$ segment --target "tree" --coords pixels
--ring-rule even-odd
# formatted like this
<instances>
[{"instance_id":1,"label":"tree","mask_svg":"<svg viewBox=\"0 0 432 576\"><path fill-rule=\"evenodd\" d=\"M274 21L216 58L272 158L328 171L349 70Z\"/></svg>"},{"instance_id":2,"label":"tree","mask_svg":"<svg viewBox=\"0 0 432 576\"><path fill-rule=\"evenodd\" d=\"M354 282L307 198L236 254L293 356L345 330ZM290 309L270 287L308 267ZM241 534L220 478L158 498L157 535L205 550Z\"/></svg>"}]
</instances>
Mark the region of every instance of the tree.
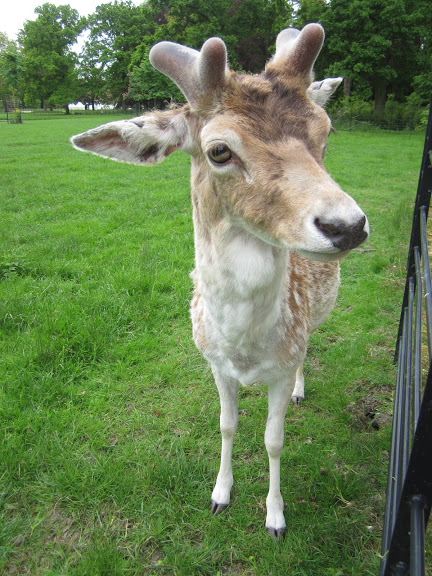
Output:
<instances>
[{"instance_id":1,"label":"tree","mask_svg":"<svg viewBox=\"0 0 432 576\"><path fill-rule=\"evenodd\" d=\"M75 69L77 58L71 47L85 26L85 19L79 17L79 13L68 5L56 6L46 3L36 8L35 13L39 15L35 21L27 21L19 35L19 41L22 47L23 55L24 75L26 86L26 98L33 102L39 99L42 107L49 105L65 105L68 113L68 102L75 100L78 84Z\"/></svg>"},{"instance_id":2,"label":"tree","mask_svg":"<svg viewBox=\"0 0 432 576\"><path fill-rule=\"evenodd\" d=\"M413 15L418 24L417 29L416 40L418 47L418 64L414 73L413 85L417 101L423 105L430 103L432 96L432 11L430 8L429 0L415 0L414 6Z\"/></svg>"},{"instance_id":3,"label":"tree","mask_svg":"<svg viewBox=\"0 0 432 576\"><path fill-rule=\"evenodd\" d=\"M6 34L0 32L0 97L6 107L6 101L11 100L22 99L24 90L23 77L23 72L22 55L16 43L8 38Z\"/></svg>"},{"instance_id":4,"label":"tree","mask_svg":"<svg viewBox=\"0 0 432 576\"><path fill-rule=\"evenodd\" d=\"M291 3L284 0L235 0L230 2L227 17L223 23L225 35L235 40L226 43L242 70L258 73L262 71L273 50L278 33L283 29L292 25L293 8Z\"/></svg>"},{"instance_id":5,"label":"tree","mask_svg":"<svg viewBox=\"0 0 432 576\"><path fill-rule=\"evenodd\" d=\"M413 72L416 68L418 53L417 29L418 25L418 13L414 10L415 0L388 0L384 3L380 0L332 0L329 6L323 11L321 18L327 34L327 39L323 52L323 59L330 63L327 69L327 75L344 76L362 96L373 96L375 103L375 111L379 113L383 112L387 96L391 91L396 97L403 98L412 90Z\"/></svg>"},{"instance_id":6,"label":"tree","mask_svg":"<svg viewBox=\"0 0 432 576\"><path fill-rule=\"evenodd\" d=\"M112 101L123 102L123 94L127 92L129 77L129 67L132 56L136 48L142 41L143 36L154 31L155 25L149 8L146 3L136 7L130 0L120 1L115 0L112 4L108 3L98 6L95 13L88 17L89 38L85 45L81 55L80 74L85 80L85 85L89 91L90 100L96 94L105 93Z\"/></svg>"},{"instance_id":7,"label":"tree","mask_svg":"<svg viewBox=\"0 0 432 576\"><path fill-rule=\"evenodd\" d=\"M87 41L84 46L79 59L78 70L78 79L80 87L80 99L90 104L94 110L96 101L105 100L110 102L111 98L107 91L105 72L105 65L99 61L99 51L95 48L94 43Z\"/></svg>"}]
</instances>

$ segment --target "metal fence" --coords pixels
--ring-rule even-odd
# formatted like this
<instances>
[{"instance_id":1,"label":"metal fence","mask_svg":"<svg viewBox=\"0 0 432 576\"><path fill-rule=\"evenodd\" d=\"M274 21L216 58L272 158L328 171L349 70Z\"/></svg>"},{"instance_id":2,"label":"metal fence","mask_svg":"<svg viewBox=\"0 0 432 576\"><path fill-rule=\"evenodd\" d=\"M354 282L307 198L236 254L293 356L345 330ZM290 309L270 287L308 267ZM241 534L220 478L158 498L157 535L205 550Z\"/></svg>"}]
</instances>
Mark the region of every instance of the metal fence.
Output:
<instances>
[{"instance_id":1,"label":"metal fence","mask_svg":"<svg viewBox=\"0 0 432 576\"><path fill-rule=\"evenodd\" d=\"M331 103L328 107L328 111L334 126L339 129L364 129L379 128L385 130L399 131L412 130L425 127L428 119L428 108L417 105L401 104L390 99L387 103L384 110L379 113L375 112L373 103L367 102L339 102Z\"/></svg>"},{"instance_id":2,"label":"metal fence","mask_svg":"<svg viewBox=\"0 0 432 576\"><path fill-rule=\"evenodd\" d=\"M0 121L15 122L20 122L30 120L37 120L77 116L107 116L126 115L137 116L155 108L163 109L166 104L160 101L153 100L143 103L136 103L131 106L116 107L106 105L102 107L98 106L94 111L90 105L83 109L76 109L71 107L67 113L66 107L56 107L32 108L23 106L19 103L9 102L0 104Z\"/></svg>"},{"instance_id":3,"label":"metal fence","mask_svg":"<svg viewBox=\"0 0 432 576\"><path fill-rule=\"evenodd\" d=\"M335 129L350 130L373 130L377 128L384 130L401 131L423 129L427 121L428 111L426 107L416 107L404 105L390 101L383 114L375 114L372 103L343 104L339 103L330 104L328 111ZM15 122L53 118L66 118L79 115L83 116L104 115L108 116L123 115L133 115L137 116L154 109L163 109L169 104L161 100L149 100L131 105L112 107L108 105L98 105L94 111L91 105L87 105L85 109L77 109L71 106L68 114L65 107L57 107L33 108L24 106L21 102L16 101L0 102L0 121Z\"/></svg>"},{"instance_id":4,"label":"metal fence","mask_svg":"<svg viewBox=\"0 0 432 576\"><path fill-rule=\"evenodd\" d=\"M432 318L432 291L428 244L427 223L432 187L432 109L431 105L414 212L407 266L407 275L400 320L395 359L398 363L388 481L386 498L380 576L425 576L424 533L429 518L432 501Z\"/></svg>"}]
</instances>

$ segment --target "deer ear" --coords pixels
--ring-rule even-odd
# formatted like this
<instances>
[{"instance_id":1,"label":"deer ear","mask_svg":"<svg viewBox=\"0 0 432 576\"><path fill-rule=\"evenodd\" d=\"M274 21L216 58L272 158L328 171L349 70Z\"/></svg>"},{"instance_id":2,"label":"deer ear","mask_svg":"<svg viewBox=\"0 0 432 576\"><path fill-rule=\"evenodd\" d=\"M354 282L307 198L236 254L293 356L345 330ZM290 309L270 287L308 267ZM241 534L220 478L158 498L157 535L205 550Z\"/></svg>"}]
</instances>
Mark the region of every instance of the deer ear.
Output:
<instances>
[{"instance_id":1,"label":"deer ear","mask_svg":"<svg viewBox=\"0 0 432 576\"><path fill-rule=\"evenodd\" d=\"M113 159L122 162L143 165L151 165L161 162L174 151L180 149L191 153L191 142L188 126L183 108L177 110L151 113L146 115L128 120L112 122L98 127L81 134L71 137L71 143L77 150L88 151L100 156Z\"/></svg>"},{"instance_id":2,"label":"deer ear","mask_svg":"<svg viewBox=\"0 0 432 576\"><path fill-rule=\"evenodd\" d=\"M324 107L327 102L339 86L343 80L342 76L335 78L327 78L321 81L317 81L313 82L307 90L307 94L312 101L321 106Z\"/></svg>"}]
</instances>

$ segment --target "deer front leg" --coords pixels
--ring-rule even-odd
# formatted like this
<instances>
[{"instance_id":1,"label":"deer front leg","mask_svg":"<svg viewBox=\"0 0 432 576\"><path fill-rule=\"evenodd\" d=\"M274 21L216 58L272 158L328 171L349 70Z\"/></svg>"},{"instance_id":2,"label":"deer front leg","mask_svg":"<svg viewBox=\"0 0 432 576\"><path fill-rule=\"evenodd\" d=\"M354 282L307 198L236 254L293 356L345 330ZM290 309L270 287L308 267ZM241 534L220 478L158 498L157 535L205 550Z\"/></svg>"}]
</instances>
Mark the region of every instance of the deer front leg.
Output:
<instances>
[{"instance_id":1,"label":"deer front leg","mask_svg":"<svg viewBox=\"0 0 432 576\"><path fill-rule=\"evenodd\" d=\"M216 515L223 511L229 505L230 499L230 492L233 484L232 463L232 451L234 434L237 428L238 418L238 384L236 380L221 375L215 367L211 367L219 393L221 410L220 415L220 427L222 439L221 461L220 468L216 483L211 498L211 512Z\"/></svg>"},{"instance_id":2,"label":"deer front leg","mask_svg":"<svg viewBox=\"0 0 432 576\"><path fill-rule=\"evenodd\" d=\"M284 505L280 489L280 458L283 446L284 436L284 423L286 411L291 398L294 385L295 376L292 372L288 381L281 383L269 385L268 390L268 417L265 435L265 443L269 459L269 465L270 477L269 490L266 502L267 509L266 528L270 535L275 538L281 541L286 525L283 512Z\"/></svg>"}]
</instances>

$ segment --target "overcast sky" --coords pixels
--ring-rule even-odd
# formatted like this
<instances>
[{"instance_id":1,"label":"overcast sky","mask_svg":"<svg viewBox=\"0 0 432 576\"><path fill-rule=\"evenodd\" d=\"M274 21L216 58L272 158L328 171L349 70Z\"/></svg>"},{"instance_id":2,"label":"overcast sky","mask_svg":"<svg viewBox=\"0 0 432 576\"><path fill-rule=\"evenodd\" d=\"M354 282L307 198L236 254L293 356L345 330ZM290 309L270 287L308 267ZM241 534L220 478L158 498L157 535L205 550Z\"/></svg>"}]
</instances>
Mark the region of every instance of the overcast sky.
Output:
<instances>
[{"instance_id":1,"label":"overcast sky","mask_svg":"<svg viewBox=\"0 0 432 576\"><path fill-rule=\"evenodd\" d=\"M43 5L46 1L57 6L69 4L73 8L77 10L80 16L86 16L94 12L98 5L109 2L109 0L13 0L8 2L3 1L0 13L0 31L6 33L11 40L15 40L19 30L22 28L26 20L35 20L37 16L34 12L34 8ZM138 1L133 3L139 4Z\"/></svg>"}]
</instances>

